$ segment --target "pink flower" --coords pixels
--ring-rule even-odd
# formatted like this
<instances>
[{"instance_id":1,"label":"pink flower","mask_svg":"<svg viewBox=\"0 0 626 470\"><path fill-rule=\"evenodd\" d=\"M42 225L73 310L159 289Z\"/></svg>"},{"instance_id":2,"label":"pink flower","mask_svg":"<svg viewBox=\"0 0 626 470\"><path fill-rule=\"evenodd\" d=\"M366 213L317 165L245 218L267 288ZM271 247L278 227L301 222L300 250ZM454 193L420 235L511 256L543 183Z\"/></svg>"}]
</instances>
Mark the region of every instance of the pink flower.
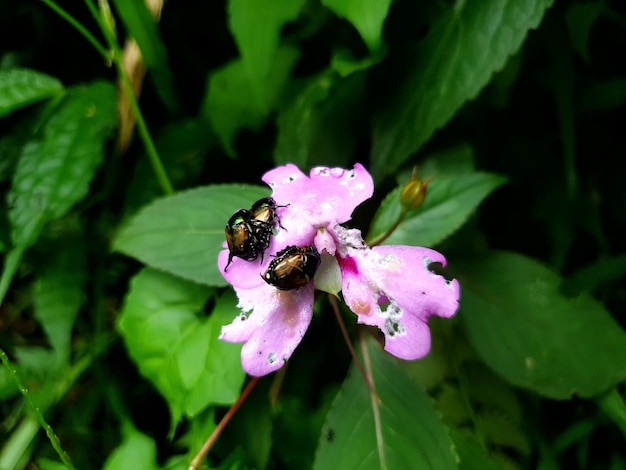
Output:
<instances>
[{"instance_id":1,"label":"pink flower","mask_svg":"<svg viewBox=\"0 0 626 470\"><path fill-rule=\"evenodd\" d=\"M352 170L321 167L313 168L308 177L292 163L267 172L262 178L273 190L272 197L276 203L281 226L271 238L262 260L248 261L235 257L225 273L229 252L227 248L219 254L218 266L227 281L232 284L238 296L241 313L231 324L223 327L220 338L230 342L245 342L242 351L242 366L249 375L261 376L279 369L291 355L305 334L312 317L314 287L335 294L341 291L345 302L357 316L358 322L379 327L385 336L385 350L401 359L416 359L427 354L430 348L430 334L427 323L429 316L451 317L458 309L459 287L457 280L449 281L429 270L430 263L445 264L445 257L432 249L407 246L382 246L370 248L364 242L359 231L346 229L341 224L350 220L353 210L373 195L373 179L361 164L356 164ZM314 245L321 255L322 263L314 279L302 288L291 290L280 290L266 282L262 276L278 252L289 246L305 246Z\"/></svg>"}]
</instances>

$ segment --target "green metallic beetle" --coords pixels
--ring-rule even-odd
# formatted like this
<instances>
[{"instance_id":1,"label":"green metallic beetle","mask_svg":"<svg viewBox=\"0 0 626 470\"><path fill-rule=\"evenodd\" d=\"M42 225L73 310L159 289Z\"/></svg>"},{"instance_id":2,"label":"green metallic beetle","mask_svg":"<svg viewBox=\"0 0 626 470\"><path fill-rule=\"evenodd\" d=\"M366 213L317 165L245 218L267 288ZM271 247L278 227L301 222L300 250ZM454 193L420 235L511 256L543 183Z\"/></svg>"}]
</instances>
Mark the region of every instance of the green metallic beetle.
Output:
<instances>
[{"instance_id":1,"label":"green metallic beetle","mask_svg":"<svg viewBox=\"0 0 626 470\"><path fill-rule=\"evenodd\" d=\"M277 253L276 257L270 264L267 270L262 276L267 283L281 290L288 290L297 289L304 286L310 282L314 276L320 264L320 254L313 245L299 247L297 246L289 246Z\"/></svg>"},{"instance_id":2,"label":"green metallic beetle","mask_svg":"<svg viewBox=\"0 0 626 470\"><path fill-rule=\"evenodd\" d=\"M285 206L276 206L274 198L268 197L256 201L250 210L240 209L230 218L225 228L225 235L229 251L229 256L225 272L235 256L248 261L256 260L260 253L263 260L263 254L269 245L276 222L282 228L279 217L276 213L276 208Z\"/></svg>"}]
</instances>

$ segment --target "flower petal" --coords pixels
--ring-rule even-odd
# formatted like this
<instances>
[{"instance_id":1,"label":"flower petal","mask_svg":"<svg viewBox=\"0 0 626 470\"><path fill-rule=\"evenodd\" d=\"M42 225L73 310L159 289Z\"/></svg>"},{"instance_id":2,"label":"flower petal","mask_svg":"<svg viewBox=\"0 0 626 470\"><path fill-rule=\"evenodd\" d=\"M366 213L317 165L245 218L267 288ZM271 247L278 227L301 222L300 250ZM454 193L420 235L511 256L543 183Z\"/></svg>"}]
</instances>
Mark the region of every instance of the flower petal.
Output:
<instances>
[{"instance_id":1,"label":"flower petal","mask_svg":"<svg viewBox=\"0 0 626 470\"><path fill-rule=\"evenodd\" d=\"M454 315L458 308L458 302L460 294L460 288L457 280L448 281L442 276L431 271L429 267L432 263L446 265L445 257L437 251L422 247L386 245L372 248L372 252L377 255L369 259L368 272L382 291L394 299L400 305L408 309L414 314L425 320L432 315L449 318Z\"/></svg>"},{"instance_id":2,"label":"flower petal","mask_svg":"<svg viewBox=\"0 0 626 470\"><path fill-rule=\"evenodd\" d=\"M439 253L427 248L403 246L382 246L369 249L347 248L347 256L339 258L343 279L342 291L346 303L358 317L358 322L378 327L385 334L385 350L403 359L416 359L427 354L430 348L430 334L427 324L428 316L435 315L445 317L451 317L458 309L459 287L457 280L449 281L428 269L431 263L445 264L445 258Z\"/></svg>"},{"instance_id":3,"label":"flower petal","mask_svg":"<svg viewBox=\"0 0 626 470\"><path fill-rule=\"evenodd\" d=\"M306 177L295 165L289 164L269 171L262 178L273 190L272 196L278 205L288 205L287 210L294 218L300 218L307 221L313 226L317 228L332 226L336 223L342 223L350 219L353 211L358 205L372 196L373 192L373 179L361 164L356 164L352 170L338 168L316 167L311 170L310 177Z\"/></svg>"},{"instance_id":4,"label":"flower petal","mask_svg":"<svg viewBox=\"0 0 626 470\"><path fill-rule=\"evenodd\" d=\"M229 325L223 327L220 339L232 342L246 342L241 351L243 369L249 374L255 376L263 376L281 368L291 355L302 339L311 321L313 305L313 288L312 284L297 290L281 291L266 284L254 289L236 289L242 313Z\"/></svg>"}]
</instances>

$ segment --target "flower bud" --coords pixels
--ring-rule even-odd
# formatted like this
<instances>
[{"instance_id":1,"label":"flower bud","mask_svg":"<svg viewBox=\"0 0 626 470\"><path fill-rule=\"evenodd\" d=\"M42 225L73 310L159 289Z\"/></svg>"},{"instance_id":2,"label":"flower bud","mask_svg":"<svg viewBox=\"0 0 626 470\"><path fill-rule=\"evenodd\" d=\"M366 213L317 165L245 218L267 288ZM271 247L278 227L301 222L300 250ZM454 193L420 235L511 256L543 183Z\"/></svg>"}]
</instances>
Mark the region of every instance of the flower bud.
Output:
<instances>
[{"instance_id":1,"label":"flower bud","mask_svg":"<svg viewBox=\"0 0 626 470\"><path fill-rule=\"evenodd\" d=\"M416 176L416 170L414 169L410 181L405 185L401 192L400 199L401 204L405 210L412 210L421 206L425 200L427 187L431 179L430 175L424 182Z\"/></svg>"}]
</instances>

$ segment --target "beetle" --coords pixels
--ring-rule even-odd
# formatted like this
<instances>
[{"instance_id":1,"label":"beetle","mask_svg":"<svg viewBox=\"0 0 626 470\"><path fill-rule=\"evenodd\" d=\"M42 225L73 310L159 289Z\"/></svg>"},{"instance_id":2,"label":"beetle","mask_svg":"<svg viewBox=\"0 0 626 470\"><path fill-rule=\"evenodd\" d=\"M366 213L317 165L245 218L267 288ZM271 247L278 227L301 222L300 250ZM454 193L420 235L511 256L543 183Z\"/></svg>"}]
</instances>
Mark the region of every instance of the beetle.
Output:
<instances>
[{"instance_id":1,"label":"beetle","mask_svg":"<svg viewBox=\"0 0 626 470\"><path fill-rule=\"evenodd\" d=\"M259 249L264 250L269 244L269 235L267 238L267 244L265 247L259 240L255 231L250 224L252 217L252 213L246 209L240 209L230 218L225 228L225 234L226 240L229 250L229 256L225 271L231 263L234 256L250 261L254 260L258 257Z\"/></svg>"},{"instance_id":2,"label":"beetle","mask_svg":"<svg viewBox=\"0 0 626 470\"><path fill-rule=\"evenodd\" d=\"M276 254L276 258L271 262L268 268L262 277L266 282L280 290L288 290L297 289L304 286L309 283L314 276L320 264L320 254L314 246L309 245L307 246L288 246Z\"/></svg>"},{"instance_id":3,"label":"beetle","mask_svg":"<svg viewBox=\"0 0 626 470\"><path fill-rule=\"evenodd\" d=\"M253 204L250 210L246 209L239 209L229 220L225 228L225 235L229 251L229 258L224 270L225 272L235 256L248 261L254 261L260 253L262 261L264 252L269 245L276 220L281 228L280 219L276 213L276 208L285 206L277 206L273 198L269 197L260 199Z\"/></svg>"},{"instance_id":4,"label":"beetle","mask_svg":"<svg viewBox=\"0 0 626 470\"><path fill-rule=\"evenodd\" d=\"M285 205L281 206L277 206L273 198L267 197L268 198L263 198L255 202L250 209L254 221L270 224L272 230L276 221L280 227L284 229L280 222L280 218L276 212L276 208L288 207Z\"/></svg>"}]
</instances>

